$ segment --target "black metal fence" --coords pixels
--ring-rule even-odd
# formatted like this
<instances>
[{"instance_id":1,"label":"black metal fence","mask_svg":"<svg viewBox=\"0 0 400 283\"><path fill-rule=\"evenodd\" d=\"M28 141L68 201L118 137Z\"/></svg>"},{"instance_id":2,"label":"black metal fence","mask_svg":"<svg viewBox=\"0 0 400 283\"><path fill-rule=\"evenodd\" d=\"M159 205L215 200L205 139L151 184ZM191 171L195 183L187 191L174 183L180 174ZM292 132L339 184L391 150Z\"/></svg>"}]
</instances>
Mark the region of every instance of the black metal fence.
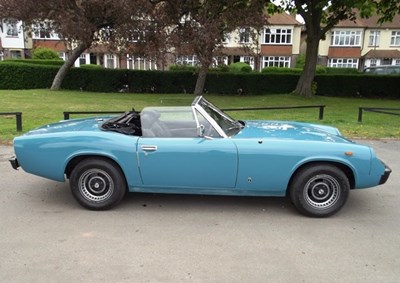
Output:
<instances>
[{"instance_id":1,"label":"black metal fence","mask_svg":"<svg viewBox=\"0 0 400 283\"><path fill-rule=\"evenodd\" d=\"M226 108L221 110L226 111L239 111L266 110L274 110L293 109L300 109L315 108L319 108L319 120L323 120L324 114L324 108L327 106L323 105L309 105L307 106L288 106L270 107L266 107L246 108Z\"/></svg>"},{"instance_id":2,"label":"black metal fence","mask_svg":"<svg viewBox=\"0 0 400 283\"><path fill-rule=\"evenodd\" d=\"M390 115L395 115L400 116L400 109L400 108L387 108L369 107L359 107L358 118L358 122L362 122L363 116L363 111L368 112L372 112ZM394 111L399 111L399 112L392 112Z\"/></svg>"},{"instance_id":3,"label":"black metal fence","mask_svg":"<svg viewBox=\"0 0 400 283\"><path fill-rule=\"evenodd\" d=\"M301 109L314 108L318 108L319 110L319 120L323 120L324 115L324 111L325 105L309 105L305 106L288 106L272 107L268 107L246 108L228 108L222 109L220 110L227 111L244 111L263 110L273 110L294 109ZM73 111L67 111L63 112L64 116L64 120L69 120L71 114L118 114L125 113L122 111L81 111L77 112Z\"/></svg>"},{"instance_id":4,"label":"black metal fence","mask_svg":"<svg viewBox=\"0 0 400 283\"><path fill-rule=\"evenodd\" d=\"M16 118L16 130L20 132L22 131L22 112L0 112L0 115L3 116L15 116Z\"/></svg>"},{"instance_id":5,"label":"black metal fence","mask_svg":"<svg viewBox=\"0 0 400 283\"><path fill-rule=\"evenodd\" d=\"M64 116L64 120L69 120L71 114L120 114L125 112L123 111L81 111L77 112L73 111L65 111L67 112L63 112Z\"/></svg>"}]
</instances>

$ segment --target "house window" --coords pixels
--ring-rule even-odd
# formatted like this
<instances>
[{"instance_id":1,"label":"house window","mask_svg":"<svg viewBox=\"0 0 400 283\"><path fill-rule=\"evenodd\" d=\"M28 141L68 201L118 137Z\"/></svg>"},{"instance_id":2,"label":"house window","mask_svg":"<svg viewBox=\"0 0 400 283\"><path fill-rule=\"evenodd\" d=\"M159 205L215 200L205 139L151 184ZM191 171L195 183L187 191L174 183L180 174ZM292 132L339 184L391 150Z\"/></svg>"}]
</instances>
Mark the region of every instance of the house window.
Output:
<instances>
[{"instance_id":1,"label":"house window","mask_svg":"<svg viewBox=\"0 0 400 283\"><path fill-rule=\"evenodd\" d=\"M243 62L251 66L252 69L254 69L254 57L250 56L240 56L240 62Z\"/></svg>"},{"instance_id":2,"label":"house window","mask_svg":"<svg viewBox=\"0 0 400 283\"><path fill-rule=\"evenodd\" d=\"M379 46L380 36L380 31L370 31L369 41L368 45L371 46Z\"/></svg>"},{"instance_id":3,"label":"house window","mask_svg":"<svg viewBox=\"0 0 400 283\"><path fill-rule=\"evenodd\" d=\"M18 36L17 20L5 20L5 31L8 37L9 36L14 37Z\"/></svg>"},{"instance_id":4,"label":"house window","mask_svg":"<svg viewBox=\"0 0 400 283\"><path fill-rule=\"evenodd\" d=\"M59 39L58 35L55 33L51 26L51 23L49 22L41 22L33 25L34 36L32 37L35 39Z\"/></svg>"},{"instance_id":5,"label":"house window","mask_svg":"<svg viewBox=\"0 0 400 283\"><path fill-rule=\"evenodd\" d=\"M358 59L354 58L333 58L328 60L328 67L339 68L358 68ZM372 64L372 61L371 62Z\"/></svg>"},{"instance_id":6,"label":"house window","mask_svg":"<svg viewBox=\"0 0 400 283\"><path fill-rule=\"evenodd\" d=\"M156 70L157 68L155 61L151 59L147 59L143 57L137 56L133 56L127 55L127 67L128 69L137 70Z\"/></svg>"},{"instance_id":7,"label":"house window","mask_svg":"<svg viewBox=\"0 0 400 283\"><path fill-rule=\"evenodd\" d=\"M111 40L113 36L114 31L113 30L110 26L105 26L107 27L103 27L100 31L99 33L100 35L102 40L106 42Z\"/></svg>"},{"instance_id":8,"label":"house window","mask_svg":"<svg viewBox=\"0 0 400 283\"><path fill-rule=\"evenodd\" d=\"M391 37L391 41L390 45L393 46L400 46L400 31L392 31Z\"/></svg>"},{"instance_id":9,"label":"house window","mask_svg":"<svg viewBox=\"0 0 400 283\"><path fill-rule=\"evenodd\" d=\"M392 63L392 59L390 58L383 58L382 61L381 65L391 65Z\"/></svg>"},{"instance_id":10,"label":"house window","mask_svg":"<svg viewBox=\"0 0 400 283\"><path fill-rule=\"evenodd\" d=\"M113 54L106 54L105 57L105 67L108 68L113 69L117 68L116 56Z\"/></svg>"},{"instance_id":11,"label":"house window","mask_svg":"<svg viewBox=\"0 0 400 283\"><path fill-rule=\"evenodd\" d=\"M371 59L370 62L370 66L377 66L377 59Z\"/></svg>"},{"instance_id":12,"label":"house window","mask_svg":"<svg viewBox=\"0 0 400 283\"><path fill-rule=\"evenodd\" d=\"M84 53L80 55L79 60L79 65L83 65L87 64L86 57L87 54Z\"/></svg>"},{"instance_id":13,"label":"house window","mask_svg":"<svg viewBox=\"0 0 400 283\"><path fill-rule=\"evenodd\" d=\"M291 44L292 42L292 29L277 28L273 28L273 29L268 28L264 30L264 44Z\"/></svg>"},{"instance_id":14,"label":"house window","mask_svg":"<svg viewBox=\"0 0 400 283\"><path fill-rule=\"evenodd\" d=\"M59 52L58 55L59 53L59 58L60 58L65 61L67 60L67 53L65 52Z\"/></svg>"},{"instance_id":15,"label":"house window","mask_svg":"<svg viewBox=\"0 0 400 283\"><path fill-rule=\"evenodd\" d=\"M228 57L226 56L217 56L213 57L213 67L217 67L223 65L228 65Z\"/></svg>"},{"instance_id":16,"label":"house window","mask_svg":"<svg viewBox=\"0 0 400 283\"><path fill-rule=\"evenodd\" d=\"M400 65L400 59L395 59L395 65Z\"/></svg>"},{"instance_id":17,"label":"house window","mask_svg":"<svg viewBox=\"0 0 400 283\"><path fill-rule=\"evenodd\" d=\"M145 31L137 30L133 30L131 34L131 36L130 41L133 42L144 42L145 40Z\"/></svg>"},{"instance_id":18,"label":"house window","mask_svg":"<svg viewBox=\"0 0 400 283\"><path fill-rule=\"evenodd\" d=\"M242 28L240 29L239 30L239 43L250 43L250 28Z\"/></svg>"},{"instance_id":19,"label":"house window","mask_svg":"<svg viewBox=\"0 0 400 283\"><path fill-rule=\"evenodd\" d=\"M18 36L18 29L17 25L18 21L16 20L8 19L10 20L4 20L4 31L7 36ZM1 27L0 26L1 30L3 30L3 27Z\"/></svg>"},{"instance_id":20,"label":"house window","mask_svg":"<svg viewBox=\"0 0 400 283\"><path fill-rule=\"evenodd\" d=\"M223 38L223 39L222 43L227 44L229 43L231 38L230 34L224 33Z\"/></svg>"},{"instance_id":21,"label":"house window","mask_svg":"<svg viewBox=\"0 0 400 283\"><path fill-rule=\"evenodd\" d=\"M177 56L176 63L176 64L181 65L186 65L195 66L199 65L199 61L197 60L197 56L195 55L187 55L189 56L184 55L182 56Z\"/></svg>"},{"instance_id":22,"label":"house window","mask_svg":"<svg viewBox=\"0 0 400 283\"><path fill-rule=\"evenodd\" d=\"M334 46L360 46L361 32L361 31L340 30L337 30L332 33L331 40L331 45Z\"/></svg>"},{"instance_id":23,"label":"house window","mask_svg":"<svg viewBox=\"0 0 400 283\"><path fill-rule=\"evenodd\" d=\"M23 56L22 55L21 51L17 50L13 50L11 51L10 52L10 57L13 59L19 59Z\"/></svg>"},{"instance_id":24,"label":"house window","mask_svg":"<svg viewBox=\"0 0 400 283\"><path fill-rule=\"evenodd\" d=\"M264 69L266 67L290 67L290 57L280 56L264 56L263 59L263 65Z\"/></svg>"}]
</instances>

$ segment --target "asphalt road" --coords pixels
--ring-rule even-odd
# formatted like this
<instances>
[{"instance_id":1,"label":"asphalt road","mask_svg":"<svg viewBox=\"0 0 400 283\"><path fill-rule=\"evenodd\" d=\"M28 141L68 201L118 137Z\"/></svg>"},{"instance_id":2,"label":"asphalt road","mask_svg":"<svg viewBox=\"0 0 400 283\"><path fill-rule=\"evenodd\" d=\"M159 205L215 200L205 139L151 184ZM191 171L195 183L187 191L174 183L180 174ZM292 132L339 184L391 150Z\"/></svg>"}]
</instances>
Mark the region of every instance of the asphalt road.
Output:
<instances>
[{"instance_id":1,"label":"asphalt road","mask_svg":"<svg viewBox=\"0 0 400 283\"><path fill-rule=\"evenodd\" d=\"M282 198L269 198L131 194L114 210L102 212L89 211L80 207L70 194L68 183L58 183L13 170L7 160L12 154L12 147L0 147L0 282L340 282L400 282L400 141L360 141L373 145L377 153L393 170L391 177L385 185L372 189L352 191L345 207L335 216L325 219L313 219L299 215L287 200Z\"/></svg>"}]
</instances>

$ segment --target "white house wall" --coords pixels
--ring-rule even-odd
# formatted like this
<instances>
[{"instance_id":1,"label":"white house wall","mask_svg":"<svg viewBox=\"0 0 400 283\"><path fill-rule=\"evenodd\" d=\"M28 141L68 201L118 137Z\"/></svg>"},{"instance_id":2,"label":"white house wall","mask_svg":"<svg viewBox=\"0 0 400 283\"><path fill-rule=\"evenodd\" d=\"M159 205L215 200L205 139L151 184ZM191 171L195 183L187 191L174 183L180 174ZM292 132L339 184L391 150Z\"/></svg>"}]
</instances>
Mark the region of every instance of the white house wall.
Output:
<instances>
[{"instance_id":1,"label":"white house wall","mask_svg":"<svg viewBox=\"0 0 400 283\"><path fill-rule=\"evenodd\" d=\"M22 25L22 21L18 21L17 24L18 36L11 36L7 35L6 30L5 24L2 20L1 25L2 23L3 27L0 31L0 35L2 43L2 47L5 49L22 49L26 48L25 40L24 37L24 33Z\"/></svg>"}]
</instances>

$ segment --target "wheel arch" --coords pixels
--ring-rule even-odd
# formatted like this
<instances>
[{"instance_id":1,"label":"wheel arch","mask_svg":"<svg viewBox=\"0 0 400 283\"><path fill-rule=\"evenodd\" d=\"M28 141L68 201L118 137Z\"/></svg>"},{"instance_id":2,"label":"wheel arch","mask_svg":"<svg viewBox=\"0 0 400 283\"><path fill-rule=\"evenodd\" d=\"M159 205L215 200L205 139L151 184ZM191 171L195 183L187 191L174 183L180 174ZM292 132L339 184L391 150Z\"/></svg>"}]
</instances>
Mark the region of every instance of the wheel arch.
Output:
<instances>
[{"instance_id":1,"label":"wheel arch","mask_svg":"<svg viewBox=\"0 0 400 283\"><path fill-rule=\"evenodd\" d=\"M125 182L127 185L127 180L124 171L118 162L117 162L112 158L108 156L92 154L85 154L81 155L78 155L69 160L65 168L64 172L67 178L69 179L71 174L73 170L76 166L78 164L85 159L94 158L100 159L111 163L119 169L124 177Z\"/></svg>"},{"instance_id":2,"label":"wheel arch","mask_svg":"<svg viewBox=\"0 0 400 283\"><path fill-rule=\"evenodd\" d=\"M300 165L292 174L288 183L288 185L286 189L286 195L290 194L289 193L289 190L291 183L296 175L302 170L305 168L314 166L323 165L331 165L336 167L340 170L345 174L349 181L350 187L350 189L354 189L355 185L355 176L353 171L351 167L347 165L340 162L334 161L310 161Z\"/></svg>"}]
</instances>

